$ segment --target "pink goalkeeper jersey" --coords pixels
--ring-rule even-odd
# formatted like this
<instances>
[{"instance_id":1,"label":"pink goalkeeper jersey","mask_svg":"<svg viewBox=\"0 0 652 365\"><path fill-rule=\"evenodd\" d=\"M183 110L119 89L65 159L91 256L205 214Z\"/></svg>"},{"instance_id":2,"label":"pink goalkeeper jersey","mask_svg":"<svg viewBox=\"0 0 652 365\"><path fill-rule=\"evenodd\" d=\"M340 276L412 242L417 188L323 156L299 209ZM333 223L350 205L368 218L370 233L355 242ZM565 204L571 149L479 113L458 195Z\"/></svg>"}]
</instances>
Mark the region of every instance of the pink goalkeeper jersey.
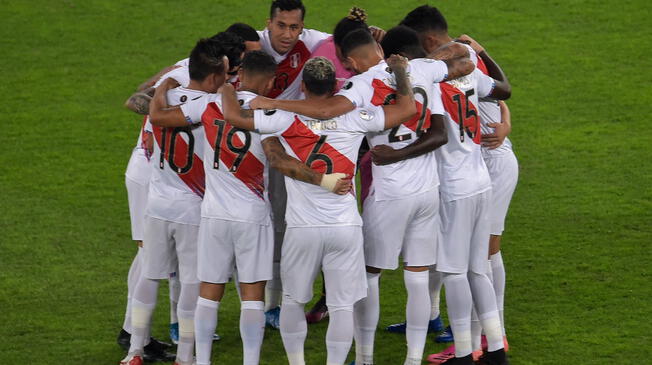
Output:
<instances>
[{"instance_id":1,"label":"pink goalkeeper jersey","mask_svg":"<svg viewBox=\"0 0 652 365\"><path fill-rule=\"evenodd\" d=\"M355 75L343 66L336 54L336 49L333 38L332 36L327 39L312 53L311 58L320 57L324 57L330 60L333 64L335 68L337 81L336 92L340 90L346 80Z\"/></svg>"},{"instance_id":2,"label":"pink goalkeeper jersey","mask_svg":"<svg viewBox=\"0 0 652 365\"><path fill-rule=\"evenodd\" d=\"M366 108L361 108L330 120L317 120L280 110L272 111L255 110L255 126L263 135L263 139L269 136L279 137L288 154L302 161L314 170L323 173L344 173L354 177L359 146L366 133L382 131L385 123L383 108L371 105ZM288 199L286 217L288 227L307 227L341 225L361 225L362 221L358 211L355 194L337 195L317 186L285 177Z\"/></svg>"},{"instance_id":3,"label":"pink goalkeeper jersey","mask_svg":"<svg viewBox=\"0 0 652 365\"><path fill-rule=\"evenodd\" d=\"M444 62L430 59L416 59L409 61L408 72L417 104L417 113L412 119L393 129L368 135L370 147L383 144L388 145L395 149L400 149L414 142L422 132L430 127L430 114L444 114L441 102L432 96L438 83L447 77L447 66ZM423 155L388 165L372 165L373 180L370 193L377 201L398 199L434 189L439 185L436 156L432 152ZM383 105L396 102L396 81L384 60L377 65L371 68L366 72L351 78L337 94L347 97L355 106Z\"/></svg>"},{"instance_id":4,"label":"pink goalkeeper jersey","mask_svg":"<svg viewBox=\"0 0 652 365\"><path fill-rule=\"evenodd\" d=\"M436 150L441 181L440 191L443 201L451 201L469 197L491 189L491 181L481 153L481 142L480 121L478 111L478 98L490 95L495 85L494 80L477 69L470 74L460 78L439 84L442 101L445 109L444 117L448 134L448 143Z\"/></svg>"},{"instance_id":5,"label":"pink goalkeeper jersey","mask_svg":"<svg viewBox=\"0 0 652 365\"><path fill-rule=\"evenodd\" d=\"M205 131L204 166L206 174L206 192L202 206L202 216L233 221L247 222L264 225L270 224L270 208L266 190L267 182L267 161L261 143L260 134L233 127L223 119L221 94L207 94L202 97L182 105L181 109L189 123L202 125ZM250 100L257 96L253 92L240 91L237 96L246 109Z\"/></svg>"}]
</instances>

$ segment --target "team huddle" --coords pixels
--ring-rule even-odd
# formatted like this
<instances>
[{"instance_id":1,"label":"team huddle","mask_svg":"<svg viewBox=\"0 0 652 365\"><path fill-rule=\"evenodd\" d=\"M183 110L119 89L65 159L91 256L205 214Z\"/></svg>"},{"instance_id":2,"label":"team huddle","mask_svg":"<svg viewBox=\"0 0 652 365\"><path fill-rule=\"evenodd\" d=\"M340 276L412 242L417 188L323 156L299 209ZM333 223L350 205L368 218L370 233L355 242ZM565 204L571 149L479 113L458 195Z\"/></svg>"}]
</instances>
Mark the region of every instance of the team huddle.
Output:
<instances>
[{"instance_id":1,"label":"team huddle","mask_svg":"<svg viewBox=\"0 0 652 365\"><path fill-rule=\"evenodd\" d=\"M356 8L338 22L332 34L304 28L305 7L300 0L274 0L265 30L261 31L237 22L225 31L198 41L188 57L152 76L127 102L127 107L145 117L126 175L133 239L140 247L129 272L127 310L118 342L128 353L119 364L138 365L146 361L173 361L179 365L210 365L220 304L228 281L235 281L240 301L240 331L244 364L259 364L266 325L279 329L289 365L304 365L304 345L309 323L329 317L326 341L327 365L344 364L355 338L355 365L383 364L374 355L374 342L380 314L379 283L382 270L395 270L401 261L407 295L406 321L386 328L390 332L405 333L407 348L404 365L422 364L427 334L444 330L439 312L440 290L444 286L450 325L436 340L455 342L450 348L426 358L433 364L508 364L503 309L505 272L499 247L505 219L518 176L518 165L507 136L511 130L510 112L503 100L510 98L511 87L505 74L479 43L466 35L450 38L445 18L438 9L425 5L410 11L397 26L386 31L367 24L364 10ZM160 283L165 278L170 284L170 337L177 346L175 355L168 352L171 346L149 336ZM322 297L307 314L304 307L313 297L313 284L320 271L325 281Z\"/></svg>"}]
</instances>

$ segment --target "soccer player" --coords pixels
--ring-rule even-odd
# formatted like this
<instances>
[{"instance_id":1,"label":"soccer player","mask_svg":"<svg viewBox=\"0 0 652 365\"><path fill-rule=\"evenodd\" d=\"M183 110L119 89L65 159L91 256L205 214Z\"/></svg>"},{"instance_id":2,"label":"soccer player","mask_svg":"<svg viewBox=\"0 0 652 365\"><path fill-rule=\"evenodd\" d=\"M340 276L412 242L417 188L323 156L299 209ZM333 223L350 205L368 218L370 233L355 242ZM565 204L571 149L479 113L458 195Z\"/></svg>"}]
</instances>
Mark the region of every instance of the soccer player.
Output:
<instances>
[{"instance_id":1,"label":"soccer player","mask_svg":"<svg viewBox=\"0 0 652 365\"><path fill-rule=\"evenodd\" d=\"M148 189L151 172L150 164L152 151L152 133L150 128L146 128L146 118L144 118L136 146L133 150L125 174L125 182L127 189L131 224L132 238L138 245L138 251L131 264L128 275L128 290L127 303L124 322L117 339L118 344L126 351L130 348L131 328L131 304L135 288L142 271L142 255L141 251L143 236L143 229ZM175 356L166 352L170 345L150 337L148 343L144 346L143 357L149 361L172 360ZM172 283L171 289L175 288Z\"/></svg>"},{"instance_id":2,"label":"soccer player","mask_svg":"<svg viewBox=\"0 0 652 365\"><path fill-rule=\"evenodd\" d=\"M281 310L281 333L290 365L304 364L303 345L307 332L303 307L312 297L312 283L321 268L325 278L330 319L326 340L328 357L327 364L344 364L353 336L353 304L366 295L366 285L362 247L361 221L355 198L351 193L341 197L326 195L308 185L286 178L288 190L287 231L283 247L283 256L281 264L284 295ZM393 72L392 78L397 87L396 105L363 107L331 120L318 120L288 112L276 111L267 113L261 110L246 114L247 118L241 118L236 100L229 100L225 94L225 111L228 120L242 128L258 130L281 138L286 150L316 170L324 172L341 172L354 176L358 149L366 132L376 132L395 127L414 115L416 107L405 69L405 59L397 56L389 59ZM335 85L335 71L331 62L321 57L307 61L303 73L302 88L308 99L327 99L333 92Z\"/></svg>"},{"instance_id":3,"label":"soccer player","mask_svg":"<svg viewBox=\"0 0 652 365\"><path fill-rule=\"evenodd\" d=\"M482 97L479 101L479 107L482 135L482 155L487 167L492 183L492 200L489 213L490 225L489 253L490 267L489 275L492 280L504 336L505 350L507 351L507 341L505 333L504 314L505 270L500 249L502 233L504 229L505 219L510 202L518 180L518 163L512 148L511 142L507 137L511 130L511 123L510 112L505 102ZM469 42L478 55L486 52L480 44L467 35L462 35L458 39ZM485 75L490 73L481 58L478 63L478 67ZM474 341L477 345L478 333L474 333ZM475 351L478 346L474 346Z\"/></svg>"},{"instance_id":4,"label":"soccer player","mask_svg":"<svg viewBox=\"0 0 652 365\"><path fill-rule=\"evenodd\" d=\"M152 123L170 126L182 126L191 123L201 123L206 131L205 143L209 144L204 158L207 175L207 192L202 208L202 222L200 227L198 271L201 282L201 291L196 314L197 365L210 364L211 348L211 337L217 322L217 310L224 293L224 285L228 280L236 262L242 297L240 324L241 336L243 340L244 364L258 364L265 320L263 311L264 287L266 281L272 278L273 243L265 185L267 164L259 134L231 127L225 120L220 110L221 94L212 94L193 100L177 109L166 110L163 89L157 91L152 104ZM240 80L239 102L246 107L249 101L258 94L263 94L270 89L274 78L276 65L272 57L261 51L247 53L238 75ZM314 174L308 167L296 161L294 174ZM331 177L319 179L329 181Z\"/></svg>"},{"instance_id":5,"label":"soccer player","mask_svg":"<svg viewBox=\"0 0 652 365\"><path fill-rule=\"evenodd\" d=\"M310 57L312 52L325 40L330 36L326 33L310 29L304 29L304 21L306 10L301 0L273 0L270 7L270 16L267 22L265 30L259 32L262 47L265 52L273 56L278 65L273 88L266 95L272 98L287 99L296 99L301 97L300 83L303 66ZM270 169L269 178L269 192L272 209L275 245L274 256L274 278L267 283L266 289L265 308L267 324L273 328L279 328L279 319L282 284L280 278L280 257L281 247L286 226L284 218L287 200L283 175L274 169Z\"/></svg>"},{"instance_id":6,"label":"soccer player","mask_svg":"<svg viewBox=\"0 0 652 365\"><path fill-rule=\"evenodd\" d=\"M137 284L132 302L132 334L130 351L120 364L133 365L142 365L143 344L151 322L151 315L155 306L159 280L167 278L177 265L181 287L178 307L179 329L179 344L177 349L176 364L183 365L192 363L194 339L194 313L199 290L199 284L196 271L197 253L196 245L201 203L204 190L204 172L200 157L202 145L194 143L197 138L203 138L203 129L195 128L173 129L154 127L154 156L159 158L153 169L149 190L144 236L144 258L143 275ZM212 39L201 39L190 54L189 68L190 82L187 89L182 87L171 91L166 95L170 104L179 104L209 92L215 92L224 81L228 63L222 42Z\"/></svg>"}]
</instances>

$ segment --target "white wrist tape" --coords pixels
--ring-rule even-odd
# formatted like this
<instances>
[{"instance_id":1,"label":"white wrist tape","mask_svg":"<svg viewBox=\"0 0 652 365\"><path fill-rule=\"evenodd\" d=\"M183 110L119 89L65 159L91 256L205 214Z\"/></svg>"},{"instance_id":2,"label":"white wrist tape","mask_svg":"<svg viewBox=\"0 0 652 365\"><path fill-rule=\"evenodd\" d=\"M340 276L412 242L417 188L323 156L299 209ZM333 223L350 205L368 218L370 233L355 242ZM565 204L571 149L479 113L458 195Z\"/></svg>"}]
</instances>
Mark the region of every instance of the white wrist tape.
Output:
<instances>
[{"instance_id":1,"label":"white wrist tape","mask_svg":"<svg viewBox=\"0 0 652 365\"><path fill-rule=\"evenodd\" d=\"M336 186L337 181L342 178L346 177L346 174L342 173L334 173L330 174L324 174L321 181L320 186L325 189L329 191L334 192L334 190Z\"/></svg>"}]
</instances>

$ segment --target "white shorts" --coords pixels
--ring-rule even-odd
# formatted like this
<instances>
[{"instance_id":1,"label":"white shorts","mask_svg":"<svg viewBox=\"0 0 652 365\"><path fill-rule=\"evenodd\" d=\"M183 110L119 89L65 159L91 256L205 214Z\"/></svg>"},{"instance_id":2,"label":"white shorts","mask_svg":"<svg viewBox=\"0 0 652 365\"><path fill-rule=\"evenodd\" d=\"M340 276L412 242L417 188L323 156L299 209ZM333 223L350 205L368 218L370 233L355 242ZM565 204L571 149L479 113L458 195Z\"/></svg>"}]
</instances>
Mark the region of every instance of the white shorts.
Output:
<instances>
[{"instance_id":1,"label":"white shorts","mask_svg":"<svg viewBox=\"0 0 652 365\"><path fill-rule=\"evenodd\" d=\"M313 298L313 283L321 268L324 275L327 296L326 300L327 306L345 306L352 305L367 295L367 288L362 238L362 231L360 226L332 226L328 227L288 227L282 249L281 274L284 295L288 295L298 303L307 303Z\"/></svg>"},{"instance_id":2,"label":"white shorts","mask_svg":"<svg viewBox=\"0 0 652 365\"><path fill-rule=\"evenodd\" d=\"M485 159L486 164L492 181L492 200L489 211L490 227L490 235L503 235L506 214L518 180L518 162L513 152L502 155Z\"/></svg>"},{"instance_id":3,"label":"white shorts","mask_svg":"<svg viewBox=\"0 0 652 365\"><path fill-rule=\"evenodd\" d=\"M137 241L142 241L144 237L144 224L148 191L148 184L144 185L133 180L126 176L125 180L128 196L128 200L130 216L132 240Z\"/></svg>"},{"instance_id":4,"label":"white shorts","mask_svg":"<svg viewBox=\"0 0 652 365\"><path fill-rule=\"evenodd\" d=\"M189 284L198 283L197 272L197 237L200 226L172 222L146 216L145 223L143 246L144 252L144 262L143 271L146 278L153 279L168 279L173 272L177 271L180 282Z\"/></svg>"},{"instance_id":5,"label":"white shorts","mask_svg":"<svg viewBox=\"0 0 652 365\"><path fill-rule=\"evenodd\" d=\"M376 201L372 196L365 200L363 214L364 250L366 265L382 269L396 269L398 265L399 254L406 266L429 266L436 263L437 248L440 232L439 203L439 189L433 190L398 200Z\"/></svg>"},{"instance_id":6,"label":"white shorts","mask_svg":"<svg viewBox=\"0 0 652 365\"><path fill-rule=\"evenodd\" d=\"M467 198L441 203L440 211L442 226L442 240L438 248L437 264L436 269L441 272L460 274L470 271L482 274L487 273L487 267L489 248L489 206L491 199L491 190Z\"/></svg>"},{"instance_id":7,"label":"white shorts","mask_svg":"<svg viewBox=\"0 0 652 365\"><path fill-rule=\"evenodd\" d=\"M199 231L198 250L198 278L203 282L224 284L228 282L233 273L234 263L237 268L237 276L239 283L253 283L272 279L273 254L274 250L272 226L210 218L202 218Z\"/></svg>"}]
</instances>

